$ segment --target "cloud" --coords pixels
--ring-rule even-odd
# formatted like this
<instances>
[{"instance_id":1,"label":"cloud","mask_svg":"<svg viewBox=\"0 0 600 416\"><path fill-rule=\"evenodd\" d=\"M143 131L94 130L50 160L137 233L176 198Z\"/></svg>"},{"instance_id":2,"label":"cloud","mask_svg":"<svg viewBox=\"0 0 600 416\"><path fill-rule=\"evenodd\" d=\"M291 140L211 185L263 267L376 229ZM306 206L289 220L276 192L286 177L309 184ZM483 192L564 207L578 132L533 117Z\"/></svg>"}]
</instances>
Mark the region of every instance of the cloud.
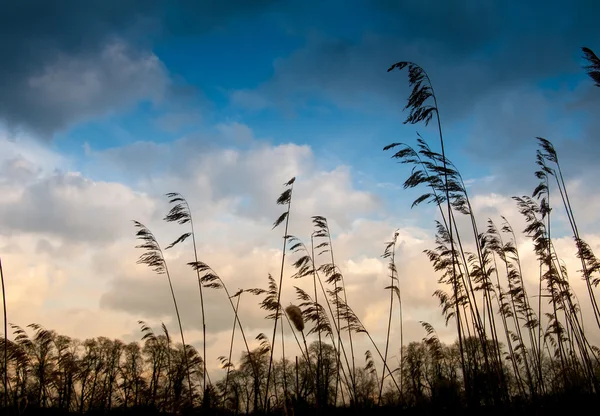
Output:
<instances>
[{"instance_id":1,"label":"cloud","mask_svg":"<svg viewBox=\"0 0 600 416\"><path fill-rule=\"evenodd\" d=\"M422 331L418 321L424 320L434 324L447 342L454 340L453 328L445 328L436 301L432 296L438 278L422 251L433 246L433 237L429 223L420 227L411 225L410 219L391 216L382 205L371 205L369 194L355 191L347 178L351 173L347 168L339 167L330 171L319 171L308 147L291 145L270 146L258 145L245 150L213 150L201 156L189 155L197 168L189 172L193 181L188 183L189 175L179 177L172 171L162 183L178 184L189 198L200 229L199 252L223 278L232 292L240 288L265 287L267 274L277 275L280 260L277 241L278 230L270 231L270 223L280 210L273 202L291 172L276 179L271 172L278 172L291 164L302 173L295 185L290 233L301 235L305 243L309 241L310 224L308 216L325 211L334 234L335 257L344 273L350 302L378 341L383 338L382 317L387 311L386 293L383 289L388 283L385 261L380 256L394 229L400 228L397 262L401 284L405 291L403 300L407 328L412 328L406 335L407 339L420 339ZM172 315L172 302L163 276L148 276L141 279L118 275L102 298L103 307L157 320ZM189 247L170 254L169 259L175 278L175 292L180 299L182 315L190 330L199 331L197 283L193 274L184 264L192 259ZM489 193L495 178L472 182L472 204L481 222L492 217L499 225L500 215L506 216L518 233L525 225L509 195ZM231 324L232 316L223 294L209 290L205 298L210 323L208 329L211 337L221 337ZM258 299L245 295L241 309L248 332L257 333L268 329L263 312L257 309ZM283 298L287 302L294 301L293 285L298 285L312 294L310 281L288 281L293 270L286 268ZM460 217L459 222L466 249L474 250L467 218ZM177 232L167 232L162 224L153 221L151 228L156 226L165 244L176 237ZM374 218L368 218L376 207L384 212ZM535 291L535 277L531 277L531 290ZM572 251L564 250L561 255L572 256ZM558 213L553 217L557 223L561 221ZM535 263L534 257L528 256L529 261ZM524 250L532 249L524 243ZM211 211L210 206L220 207ZM480 232L486 224L482 222Z\"/></svg>"},{"instance_id":2,"label":"cloud","mask_svg":"<svg viewBox=\"0 0 600 416\"><path fill-rule=\"evenodd\" d=\"M128 106L144 99L160 101L169 87L169 78L166 70L155 55L133 51L130 47L118 41L104 47L99 53L76 57L61 55L30 75L9 107L3 109L10 126L20 125L28 121L33 113L35 119L31 125L36 133L54 132L68 127L71 123L106 114Z\"/></svg>"},{"instance_id":3,"label":"cloud","mask_svg":"<svg viewBox=\"0 0 600 416\"><path fill-rule=\"evenodd\" d=\"M385 338L385 320L389 299L385 288L389 283L386 260L381 258L385 243L399 229L396 259L402 293L405 341L419 340L425 335L418 321L431 322L445 342L453 342L455 335L452 324L446 327L433 294L438 277L422 251L434 244L429 222L416 227L408 217L392 214L369 193L354 188L351 169L341 166L325 171L316 164L310 146L282 145L270 146L255 139L246 149L212 149L209 153L182 143L171 147L172 152L186 151L186 158L179 154L181 170L172 169L149 181L129 184L95 181L80 174L46 171L17 152L0 180L4 187L3 215L9 211L14 220L2 217L0 249L7 279L10 321L22 325L34 322L78 338L102 335L130 340L139 340L138 320L145 320L158 331L162 320L173 334L177 332L174 310L166 277L154 274L147 266L135 264L140 252L129 219L140 219L154 232L163 248L187 229L161 220L169 208L163 195L167 191L182 191L189 198L195 221L199 254L223 279L232 293L241 288L266 287L268 273L279 279L282 228L271 230L271 223L283 208L273 203L290 175L300 171L294 190L290 231L310 243L310 215L323 214L330 218L335 258L344 275L349 302L380 346ZM188 341L198 347L202 341L197 276L185 263L194 260L189 241L165 252ZM205 289L210 368L216 373L218 357L229 339L233 316L224 291ZM498 217L499 213L519 218L509 197L474 190L473 205L479 218ZM248 339L268 330L270 324L258 304L261 299L244 293L239 307ZM291 263L297 256L290 253L284 276L283 303L297 302L294 286L299 286L312 295L311 279L292 280ZM530 293L537 291L537 264L527 239L519 237ZM574 272L578 268L569 237L557 241L557 250ZM392 327L393 350L399 347L397 308ZM600 251L598 234L592 228L586 236L595 251ZM356 346L357 354L369 347L367 338L359 335ZM573 273L572 282L578 293L586 294L581 282ZM287 327L289 354L294 354L293 339ZM13 185L12 175L22 175L21 185ZM584 313L589 312L586 298L580 297ZM579 198L580 187L572 184L573 196ZM244 348L237 334L236 355ZM318 258L319 264L328 260L326 253ZM110 150L111 158L119 153L119 148ZM523 225L515 220L514 229L521 230Z\"/></svg>"},{"instance_id":4,"label":"cloud","mask_svg":"<svg viewBox=\"0 0 600 416\"><path fill-rule=\"evenodd\" d=\"M221 123L216 126L216 128L221 134L225 139L240 143L245 143L250 142L254 140L254 136L252 131L247 125L237 122L231 123Z\"/></svg>"},{"instance_id":5,"label":"cloud","mask_svg":"<svg viewBox=\"0 0 600 416\"><path fill-rule=\"evenodd\" d=\"M345 274L350 301L367 325L374 327L374 336L378 339L379 315L387 281L381 250L391 231L388 220L366 220L380 205L372 194L354 188L351 169L342 166L326 171L318 167L309 146L284 145L272 146L254 141L244 150L214 149L204 154L201 148L172 146L172 152L182 151L179 170L174 169L156 179L153 192L143 190L151 184L144 181L130 186L116 182L94 180L72 171L42 170L36 162L26 158L27 148L7 159L0 180L4 187L0 222L8 225L0 230L0 244L10 297L10 321L22 325L34 322L78 338L103 335L131 340L139 339L138 319L145 320L157 329L163 320L172 331L176 331L173 307L165 276L157 276L146 267L135 263L139 255L130 218L141 220L155 233L163 247L184 231L182 227L161 221L168 208L163 194L169 190L185 191L193 210L200 256L220 274L232 292L240 288L265 287L268 273L278 277L282 228L271 230L271 223L283 208L274 204L284 182L298 171L290 228L307 242L311 230L310 215L320 214L329 216L338 261ZM165 252L169 265L185 329L191 342L198 346L202 338L196 276L186 263L193 259L188 243ZM205 294L209 350L212 358L222 354L222 343L227 341L233 317L224 292L206 289ZM260 298L244 294L240 308L249 339L269 326L258 304ZM294 271L287 265L284 284L284 303L296 302L295 284L311 292L312 282L289 280ZM427 302L435 309L425 285L406 297L407 311L414 305L422 309ZM405 230L402 239L417 251L402 251L425 261L414 241L421 241L425 234L415 229ZM418 339L420 332L417 324L410 335ZM116 157L120 149L112 149L105 154ZM164 151L150 146L148 153ZM103 152L92 151L91 156L96 157Z\"/></svg>"},{"instance_id":6,"label":"cloud","mask_svg":"<svg viewBox=\"0 0 600 416\"><path fill-rule=\"evenodd\" d=\"M168 146L145 142L137 142L130 145L91 153L91 163L96 165L93 171L118 170L136 182L136 186L148 194L158 197L166 192L176 191L185 195L201 217L220 214L225 217L231 215L269 225L281 212L275 201L283 189L283 184L293 177L298 177L294 193L299 198L294 200L294 208L300 218L308 218L312 215L322 215L330 217L336 221L336 226L348 227L356 215L371 215L381 204L379 198L372 193L356 189L350 167L341 165L329 170L320 170L312 150L308 145L284 144L273 146L266 141L254 138L252 130L245 125L235 122L216 126L216 134L208 134L197 137L184 137ZM214 144L219 142L224 148Z\"/></svg>"},{"instance_id":7,"label":"cloud","mask_svg":"<svg viewBox=\"0 0 600 416\"><path fill-rule=\"evenodd\" d=\"M7 169L18 168L22 169L26 167L32 172L49 172L61 166L68 167L67 160L65 157L51 150L46 146L30 137L24 136L11 136L9 132L0 129L0 164L3 164L3 169ZM12 174L6 172L7 177Z\"/></svg>"},{"instance_id":8,"label":"cloud","mask_svg":"<svg viewBox=\"0 0 600 416\"><path fill-rule=\"evenodd\" d=\"M232 103L237 106L251 110L261 110L266 108L272 105L264 96L254 91L250 90L233 90L230 95L230 99Z\"/></svg>"},{"instance_id":9,"label":"cloud","mask_svg":"<svg viewBox=\"0 0 600 416\"><path fill-rule=\"evenodd\" d=\"M326 215L331 226L336 261L344 273L350 303L379 344L384 340L389 278L381 252L395 229L400 229L397 263L403 296L405 341L420 340L424 334L418 321L429 321L447 343L456 338L452 324L445 328L437 302L432 296L438 277L422 250L434 246L431 221L437 213L431 206L409 214L405 192L389 201L358 186L356 169L341 162L323 169L310 146L287 143L273 145L241 121L226 120L208 130L193 132L170 144L141 141L101 151L87 145L81 173L74 166L74 161L19 133L12 141L0 140L0 250L7 277L10 321L25 325L34 321L74 337L108 336L139 340L138 319L144 319L157 329L163 320L176 333L175 317L167 281L136 262L139 255L130 219L145 222L165 247L186 229L161 220L168 209L164 192L183 192L192 206L200 256L222 276L232 293L239 288L265 287L267 274L279 275L282 228L271 230L272 223L284 208L275 204L285 182L295 175L290 232L310 242L311 215ZM296 110L316 95L346 108L365 110L367 114L384 116L404 106L407 90L404 75L384 72L394 60L409 56L429 69L450 124L475 109L476 120L465 141L477 139L492 130L485 140L471 143L473 151L510 158L521 144L516 136L552 132L567 132L572 126L568 119L555 116L558 107L577 111L597 104L583 87L578 86L573 102L534 92L528 85L557 72L579 72L575 59L562 59L578 51L580 36L590 31L592 17L564 13L580 24L550 24L561 19L546 20L549 47L543 47L535 29L541 24L524 20L515 35L501 31L508 27L501 10L477 4L475 10L441 5L422 28L415 23L426 13L423 5L410 3L399 30L390 30L394 5L379 3L389 18L380 35L365 33L358 39L343 39L333 34L310 35L306 46L275 62L274 77L256 88L232 92L232 103L258 110L274 106L287 111ZM145 99L159 100L172 92L172 78L149 45L156 36L197 33L270 6L267 2L228 11L215 3L214 14L195 14L188 8L171 9L164 21L156 16L165 3L147 2L134 12L133 2L123 1L93 9L74 1L68 23L62 12L40 5L8 10L0 19L18 41L0 41L0 52L13 59L0 72L0 86L7 92L0 100L0 117L10 127L37 130L45 134ZM469 181L473 205L480 220L507 215L517 231L524 227L505 186L525 187L520 158L515 157L514 180L506 185L504 172L483 172L494 179ZM188 339L197 346L202 339L197 279L186 263L194 259L189 242L166 252ZM595 252L600 251L594 198L587 177L597 171L580 164L568 166L575 170L568 189ZM232 314L223 291L206 290L210 359L222 355L232 322ZM269 327L256 297L244 294L241 304L242 317L250 339ZM575 149L591 162L598 147L591 141L598 121L588 119L586 140L564 140L565 160L576 161ZM563 233L555 246L568 263L576 291L584 294L571 240ZM531 294L536 292L539 269L528 240L519 236ZM295 302L294 284L312 292L311 280L291 281L292 269L285 269L283 303ZM185 113L158 121L167 129L179 130L190 120ZM464 237L471 236L466 217L458 220ZM392 335L398 349L398 324L395 320ZM357 352L367 347L367 340L360 336ZM456 12L456 24L442 16ZM529 115L522 107L536 108L536 116ZM589 312L585 297L581 296L584 313ZM527 59L534 49L539 60ZM140 34L153 33L145 42Z\"/></svg>"},{"instance_id":10,"label":"cloud","mask_svg":"<svg viewBox=\"0 0 600 416\"><path fill-rule=\"evenodd\" d=\"M4 64L0 72L0 87L4 92L0 101L0 119L11 129L25 128L47 138L73 121L77 121L94 110L102 113L112 108L106 104L114 93L132 99L139 99L139 84L129 91L127 83L134 80L128 70L142 70L142 76L150 72L152 81L163 76L161 67L144 69L144 65L157 65L145 54L134 57L117 34L126 32L129 25L134 26L139 22L133 18L136 9L131 1L102 3L84 5L75 1L62 2L60 7L48 7L35 2L26 1L7 5L0 19L0 25L5 29L7 34L0 43L0 51ZM92 100L101 99L97 107ZM120 75L122 68L126 73ZM84 105L81 112L78 107Z\"/></svg>"},{"instance_id":11,"label":"cloud","mask_svg":"<svg viewBox=\"0 0 600 416\"><path fill-rule=\"evenodd\" d=\"M402 25L398 25L400 33L378 34L366 31L359 39L350 40L319 32L308 34L306 45L288 56L274 61L274 76L253 90L246 89L232 92L231 98L233 103L252 109L261 109L268 105L275 107L289 105L297 107L309 99L319 98L331 101L342 108L359 106L363 110L367 110L372 99L381 104L378 108L394 105L396 111L403 107L408 91L404 75L395 72L391 74L385 73L389 66L399 60L409 60L417 63L427 70L433 82L446 121L453 121L465 115L489 94L511 87L531 84L561 72L576 73L582 72L574 58L579 54L579 45L561 39L552 49L540 48L550 38L561 38L559 32L525 33L518 44L500 42L495 38L490 39L487 45L479 45L480 49L455 55L452 48L462 50L463 44L432 43L423 29L404 35ZM541 59L530 59L531 50L543 55ZM444 40L450 42L457 39L450 37ZM519 37L518 30L512 36Z\"/></svg>"},{"instance_id":12,"label":"cloud","mask_svg":"<svg viewBox=\"0 0 600 416\"><path fill-rule=\"evenodd\" d=\"M402 4L388 0L377 0L373 3L385 12L402 20L402 31L406 33L415 33L424 38L446 43L449 47L460 48L457 52L461 52L478 49L491 40L498 31L505 29L508 24L503 18L502 8L497 5L475 1L449 1L442 4L434 4L430 1L407 1Z\"/></svg>"},{"instance_id":13,"label":"cloud","mask_svg":"<svg viewBox=\"0 0 600 416\"><path fill-rule=\"evenodd\" d=\"M158 100L165 92L175 88L170 85L170 76L160 60L152 51L153 42L163 36L199 34L218 27L232 18L259 12L270 5L271 1L248 2L236 1L225 7L213 0L194 3L179 1L148 0L142 4L128 0L91 1L85 3L69 0L50 6L27 0L19 3L11 2L4 7L0 20L4 35L0 43L0 54L3 64L0 70L0 121L13 131L25 130L30 134L46 139L78 122L129 106L143 100Z\"/></svg>"},{"instance_id":14,"label":"cloud","mask_svg":"<svg viewBox=\"0 0 600 416\"><path fill-rule=\"evenodd\" d=\"M195 113L191 111L187 111L182 111L169 113L159 117L156 122L157 126L164 131L172 133L177 133L181 132L183 128L195 125L201 122L201 115Z\"/></svg>"},{"instance_id":15,"label":"cloud","mask_svg":"<svg viewBox=\"0 0 600 416\"><path fill-rule=\"evenodd\" d=\"M505 164L522 176L524 169L513 169L525 156L532 160L534 156L534 136L544 135L556 142L565 141L583 126L595 126L595 107L584 87L591 84L583 71L580 46L600 43L595 23L584 10L597 10L597 4L581 0L568 7L552 2L547 5L530 4L517 10L508 6L477 2L449 2L431 8L428 2L411 1L399 3L381 0L365 8L363 22L359 29L348 35L336 26L325 24L326 16L310 19L306 13L288 20L297 28L308 27L302 18L315 22L304 34L306 43L291 54L274 60L272 77L252 89L244 88L231 92L230 101L233 106L249 111L275 110L285 114L300 113L309 105L323 102L335 105L342 113L353 112L379 120L405 118L401 113L409 93L406 72L385 72L390 65L400 60L411 60L426 69L435 89L445 131L455 131L456 146L449 153L469 157L469 162L479 163L482 168L498 169ZM585 144L596 151L598 142L586 139Z\"/></svg>"},{"instance_id":16,"label":"cloud","mask_svg":"<svg viewBox=\"0 0 600 416\"><path fill-rule=\"evenodd\" d=\"M0 148L5 147L12 153L9 158L0 161L0 188L4 197L0 200L0 221L3 225L0 234L9 236L21 234L42 236L61 239L68 242L107 243L121 237L123 224L130 220L134 212L151 212L154 208L153 202L140 193L132 192L130 188L118 183L94 181L76 172L60 170L57 166L65 159L48 150L40 151L37 142L25 141L18 147L7 141L0 141Z\"/></svg>"}]
</instances>

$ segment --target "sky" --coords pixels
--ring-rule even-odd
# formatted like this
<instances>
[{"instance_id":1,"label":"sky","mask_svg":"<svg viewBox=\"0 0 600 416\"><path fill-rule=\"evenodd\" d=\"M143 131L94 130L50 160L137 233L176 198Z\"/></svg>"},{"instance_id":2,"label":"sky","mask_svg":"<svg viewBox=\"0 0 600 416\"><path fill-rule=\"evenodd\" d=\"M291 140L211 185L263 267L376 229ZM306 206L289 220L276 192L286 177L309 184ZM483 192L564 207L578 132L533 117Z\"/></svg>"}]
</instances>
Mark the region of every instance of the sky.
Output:
<instances>
[{"instance_id":1,"label":"sky","mask_svg":"<svg viewBox=\"0 0 600 416\"><path fill-rule=\"evenodd\" d=\"M197 1L65 0L54 3L25 0L4 4L0 19L0 252L6 280L9 322L22 326L34 322L79 339L103 335L131 341L141 339L139 319L158 329L162 321L174 332L177 328L167 281L136 261L139 255L132 219L146 224L164 247L187 229L162 221L169 208L166 192L180 192L189 200L196 229L199 257L215 269L231 290L266 287L268 274L279 275L283 229L270 229L283 208L274 203L289 179L296 176L289 232L309 242L313 214L329 219L337 261L345 276L349 302L379 344L383 345L389 300L384 246L399 229L397 259L403 302L405 341L417 341L425 336L419 321L431 322L444 340L451 342L455 335L451 324L447 329L433 294L438 279L422 250L433 247L435 212L432 206L410 207L418 192L401 189L410 168L396 163L382 147L393 142L416 143L417 131L437 150L438 138L435 126L403 125L408 89L406 73L386 71L395 61L414 61L427 70L437 97L447 153L466 179L479 222L506 216L519 231L524 226L511 196L530 194L535 186L535 136L549 138L558 150L580 228L594 251L600 252L598 177L600 93L582 69L582 45L600 52L599 5L594 0L528 2L375 0L335 1ZM166 253L188 340L199 348L202 338L197 281L186 263L194 259L188 242ZM223 291L206 291L208 368L215 372L229 338L233 317ZM584 312L589 309L567 225L557 205L555 219L556 248L568 266ZM244 323L251 338L270 329L256 298L246 293L240 303ZM536 286L537 265L528 240L519 236L529 286ZM292 281L286 268L282 304L296 302L293 286L308 287L310 282ZM398 349L399 323L394 322L392 348ZM590 337L600 343L600 334L590 332Z\"/></svg>"}]
</instances>

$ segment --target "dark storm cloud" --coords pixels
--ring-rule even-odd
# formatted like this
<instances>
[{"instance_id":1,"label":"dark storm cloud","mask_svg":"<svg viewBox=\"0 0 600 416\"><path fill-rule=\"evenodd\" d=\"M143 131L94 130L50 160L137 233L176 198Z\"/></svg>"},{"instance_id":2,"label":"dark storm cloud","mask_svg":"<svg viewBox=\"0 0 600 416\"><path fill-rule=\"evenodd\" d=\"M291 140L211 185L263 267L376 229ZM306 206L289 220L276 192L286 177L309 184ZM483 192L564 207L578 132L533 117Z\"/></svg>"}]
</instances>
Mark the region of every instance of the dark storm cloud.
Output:
<instances>
[{"instance_id":1,"label":"dark storm cloud","mask_svg":"<svg viewBox=\"0 0 600 416\"><path fill-rule=\"evenodd\" d=\"M475 0L451 0L442 2L427 0L411 0L399 2L392 0L375 0L374 5L384 13L382 19L385 25L392 27L406 35L414 35L425 41L431 41L444 44L447 49L462 54L472 52L484 46L500 32L505 30L508 24L506 8L502 8L499 3Z\"/></svg>"},{"instance_id":2,"label":"dark storm cloud","mask_svg":"<svg viewBox=\"0 0 600 416\"><path fill-rule=\"evenodd\" d=\"M408 0L399 2L392 0L375 0L374 4L382 13L382 25L389 28L401 35L443 45L443 49L461 54L477 53L483 55L494 51L498 44L520 40L525 42L515 42L510 45L514 49L521 49L527 45L529 39L542 40L548 36L560 35L565 41L598 39L596 16L600 7L595 0L578 0L567 2L553 0L547 1L534 0L523 3L514 1L500 2L473 0L451 0L440 2L433 0ZM531 59L533 65L543 66L544 61L539 59ZM548 38L548 49L561 49L559 45L554 45ZM530 54L538 54L544 50L530 50Z\"/></svg>"},{"instance_id":3,"label":"dark storm cloud","mask_svg":"<svg viewBox=\"0 0 600 416\"><path fill-rule=\"evenodd\" d=\"M411 59L423 65L433 78L447 121L458 119L473 110L480 98L518 83L531 82L562 72L577 73L579 46L600 44L596 18L600 7L593 0L581 0L568 3L552 2L529 2L525 5L476 1L404 1L380 0L355 3L369 12L352 19L352 23L331 25L331 18L344 11L344 17L361 14L340 0L307 4L275 0L247 1L182 1L150 0L140 2L129 0L85 1L67 0L52 4L30 0L7 3L0 14L0 54L3 63L0 67L0 121L12 128L23 127L45 137L76 122L143 99L159 99L172 92L168 71L151 51L152 42L160 37L198 34L226 24L239 17L251 17L269 10L287 27L304 33L315 29L326 36L310 38L306 47L277 62L273 79L255 91L239 91L234 94L238 102L257 106L276 105L293 106L315 93L339 102L360 105L365 96L376 95L384 97L397 108L404 103L405 83L384 70L398 59ZM362 40L350 40L339 33L351 29L364 35Z\"/></svg>"},{"instance_id":4,"label":"dark storm cloud","mask_svg":"<svg viewBox=\"0 0 600 416\"><path fill-rule=\"evenodd\" d=\"M315 28L324 35L310 37L307 45L287 58L276 61L274 78L257 91L277 95L275 100L301 96L302 90L311 90L343 104L359 100L366 94L383 96L398 104L404 101L404 94L398 94L398 77L384 73L389 66L399 60L411 60L420 64L430 73L439 96L446 105L444 112L447 117L456 118L468 112L479 98L491 92L521 83L533 82L559 74L581 72L580 46L600 44L600 33L597 29L597 22L591 16L600 12L600 6L596 1L580 0L559 6L556 2L529 2L525 5L511 6L507 3L500 6L478 1L450 1L446 2L414 1L401 2L380 0L373 3L372 18L361 39L350 39L337 36L325 26ZM298 25L309 25L302 16L287 17Z\"/></svg>"},{"instance_id":5,"label":"dark storm cloud","mask_svg":"<svg viewBox=\"0 0 600 416\"><path fill-rule=\"evenodd\" d=\"M582 102L583 88L573 89L563 79L578 80L584 84L589 83L582 68L581 45L600 50L600 33L596 17L600 12L600 3L589 0L569 2L508 2L502 3L472 0L443 2L379 0L371 3L368 28L361 32L363 37L339 36L326 26L317 27L317 34L310 34L306 45L289 56L275 61L274 76L254 90L235 91L232 95L232 103L253 110L267 106L292 111L303 107L317 97L334 103L343 109L350 108L369 113L374 117L393 116L403 119L406 115L401 113L409 93L405 73L386 73L387 67L400 60L411 60L426 69L433 82L444 125L467 120L470 125L469 137L460 139L469 149L454 149L492 163L505 157L529 154L534 135L544 135L559 142L573 127L569 119L593 113L589 102ZM559 79L546 93L539 83L547 79ZM586 128L586 144L598 147L597 142L589 138L591 128ZM301 15L292 21L299 27L303 25ZM582 101L577 108L570 105L571 101ZM401 131L415 131L410 126Z\"/></svg>"},{"instance_id":6,"label":"dark storm cloud","mask_svg":"<svg viewBox=\"0 0 600 416\"><path fill-rule=\"evenodd\" d=\"M261 10L272 2L267 0L255 2L237 1L226 3L214 0L196 2L156 0L135 1L131 0L105 0L45 2L23 0L4 2L0 15L0 60L0 122L4 122L10 129L24 128L47 138L53 133L82 118L108 111L113 107L164 93L168 83L166 70L151 52L150 44L158 36L173 34L197 34L223 24L233 17ZM125 74L121 73L121 66L126 66Z\"/></svg>"}]
</instances>

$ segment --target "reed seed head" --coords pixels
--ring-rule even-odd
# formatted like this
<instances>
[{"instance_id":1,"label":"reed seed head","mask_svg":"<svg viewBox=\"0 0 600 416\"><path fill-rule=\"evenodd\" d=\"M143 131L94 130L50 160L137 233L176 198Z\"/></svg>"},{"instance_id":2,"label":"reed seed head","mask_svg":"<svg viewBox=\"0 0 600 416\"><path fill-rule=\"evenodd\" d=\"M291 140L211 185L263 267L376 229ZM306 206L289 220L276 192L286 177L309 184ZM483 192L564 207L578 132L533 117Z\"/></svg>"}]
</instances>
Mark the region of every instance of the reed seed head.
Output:
<instances>
[{"instance_id":1,"label":"reed seed head","mask_svg":"<svg viewBox=\"0 0 600 416\"><path fill-rule=\"evenodd\" d=\"M285 308L286 312L292 322L297 330L301 333L304 329L304 322L301 309L297 306L296 306L292 304Z\"/></svg>"}]
</instances>

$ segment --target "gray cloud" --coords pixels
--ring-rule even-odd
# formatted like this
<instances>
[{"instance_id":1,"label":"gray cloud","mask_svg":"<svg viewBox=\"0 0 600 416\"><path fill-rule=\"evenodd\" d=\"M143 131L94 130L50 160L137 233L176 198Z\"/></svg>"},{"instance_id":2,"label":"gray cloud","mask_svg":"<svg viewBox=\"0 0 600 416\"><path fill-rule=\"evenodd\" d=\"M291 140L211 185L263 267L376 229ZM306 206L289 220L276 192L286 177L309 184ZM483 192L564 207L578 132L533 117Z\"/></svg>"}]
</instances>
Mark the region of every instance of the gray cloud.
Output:
<instances>
[{"instance_id":1,"label":"gray cloud","mask_svg":"<svg viewBox=\"0 0 600 416\"><path fill-rule=\"evenodd\" d=\"M96 53L86 53L76 56L61 54L25 79L8 93L14 98L1 109L10 126L29 124L35 134L43 134L63 129L73 122L121 108L142 99L159 100L164 96L169 86L168 73L157 57L152 54L137 52L127 45L117 42L106 46Z\"/></svg>"},{"instance_id":2,"label":"gray cloud","mask_svg":"<svg viewBox=\"0 0 600 416\"><path fill-rule=\"evenodd\" d=\"M251 111L272 107L286 113L302 110L316 97L333 103L343 110L348 109L368 114L373 120L395 118L400 122L407 115L401 113L409 93L406 72L387 73L386 69L397 60L411 60L425 67L433 82L446 135L448 154L463 173L478 170L497 178L482 190L511 195L529 194L537 182L534 176L536 136L543 136L553 141L571 178L588 178L588 192L596 192L597 160L600 150L598 117L600 90L594 88L582 69L581 46L600 47L600 33L592 16L600 12L597 2L583 0L568 4L554 2L539 4L535 2L519 8L476 1L451 1L433 6L427 1L397 2L383 0L375 2L376 20L368 21L360 39L340 36L322 25L318 34L309 32L306 45L289 56L275 61L273 77L253 90L233 91L231 97L232 105ZM421 126L404 126L395 131L389 141L412 141L417 128L437 150L436 132ZM540 82L554 79L550 88L542 88Z\"/></svg>"},{"instance_id":3,"label":"gray cloud","mask_svg":"<svg viewBox=\"0 0 600 416\"><path fill-rule=\"evenodd\" d=\"M133 215L140 212L151 213L154 205L148 198L130 191L127 187L116 183L96 182L76 174L66 174L59 172L49 175L38 175L24 164L9 160L0 169L4 173L0 180L0 187L4 196L0 202L0 223L4 224L0 233L4 236L21 233L31 234L36 233L69 242L106 243L121 238L125 232L123 226L128 223ZM38 248L43 251L48 251L48 246L43 244Z\"/></svg>"},{"instance_id":4,"label":"gray cloud","mask_svg":"<svg viewBox=\"0 0 600 416\"><path fill-rule=\"evenodd\" d=\"M396 113L404 106L408 91L405 74L386 73L387 67L399 60L410 60L416 62L427 70L433 82L444 119L449 123L463 117L476 107L480 99L494 93L518 86L531 85L543 79L566 72L570 74L583 74L576 57L584 41L574 37L566 41L562 33L551 32L544 35L530 34L517 42L518 35L510 34L511 41L492 43L479 50L457 56L445 44L429 43L417 35L406 37L400 35L379 35L367 34L358 42L341 39L326 35L311 35L307 45L290 56L276 61L274 77L253 90L234 91L231 98L234 103L254 110L264 108L267 104L285 109L302 106L309 98L320 97L332 101L341 107L357 107L369 113L373 98ZM589 43L600 42L599 35L590 38Z\"/></svg>"},{"instance_id":5,"label":"gray cloud","mask_svg":"<svg viewBox=\"0 0 600 416\"><path fill-rule=\"evenodd\" d=\"M273 2L268 0L250 3L243 1L228 2L227 6L212 0L197 2L151 0L140 2L129 0L87 1L68 0L53 4L27 0L4 4L0 19L3 35L0 41L0 54L3 63L0 69L0 120L13 130L24 129L46 139L73 123L143 99L155 99L163 93L169 84L167 72L151 50L152 41L160 36L197 34L222 25L231 18L261 10Z\"/></svg>"},{"instance_id":6,"label":"gray cloud","mask_svg":"<svg viewBox=\"0 0 600 416\"><path fill-rule=\"evenodd\" d=\"M576 42L593 42L599 40L594 16L598 10L598 4L593 0L579 0L566 4L560 1L530 1L517 7L510 3L483 2L475 0L450 0L442 3L430 0L410 0L399 2L391 0L375 0L374 4L382 12L380 18L382 31L390 31L405 39L416 39L439 46L439 52L456 58L468 56L482 58L483 64L486 56L532 58L525 60L510 60L493 70L511 72L513 76L527 68L537 71L552 71L556 64L569 66L574 51L568 49L584 45Z\"/></svg>"},{"instance_id":7,"label":"gray cloud","mask_svg":"<svg viewBox=\"0 0 600 416\"><path fill-rule=\"evenodd\" d=\"M390 0L375 0L374 4L384 13L381 17L384 25L393 26L404 34L414 34L423 40L442 44L451 51L461 55L475 51L484 46L500 32L506 29L509 23L506 19L508 10L502 8L499 4L474 0L460 1L453 0L442 2L410 0L401 2Z\"/></svg>"},{"instance_id":8,"label":"gray cloud","mask_svg":"<svg viewBox=\"0 0 600 416\"><path fill-rule=\"evenodd\" d=\"M277 105L288 110L315 93L344 104L360 106L366 98L381 97L396 110L403 104L406 88L396 75L385 74L385 69L397 59L413 59L427 68L434 81L449 122L465 115L488 93L522 82L528 82L564 71L579 71L575 58L580 45L598 43L593 0L582 0L567 6L553 2L514 8L473 1L463 2L451 1L433 6L421 1L395 2L384 0L362 4L368 11L364 27L357 28L365 35L361 43L345 40L335 33L328 33L327 16L346 7L342 2L330 1L322 5L327 13L314 13L314 7L275 0L221 2L214 0L196 2L151 0L140 3L129 0L80 2L69 0L50 6L29 0L7 4L0 18L0 25L6 34L0 42L3 65L0 71L0 120L13 129L25 128L47 138L74 123L144 99L155 99L170 90L169 75L151 51L154 40L165 37L200 34L223 26L233 20L268 12L289 30L313 28L329 35L315 38L289 58L277 61L274 78L255 91L234 91L231 102L259 109L269 105ZM115 44L123 48L117 60L110 52ZM123 67L132 69L138 76L132 77L122 73ZM381 36L368 35L375 28Z\"/></svg>"},{"instance_id":9,"label":"gray cloud","mask_svg":"<svg viewBox=\"0 0 600 416\"><path fill-rule=\"evenodd\" d=\"M383 0L376 2L360 38L341 37L323 25L317 26L318 34L310 33L306 45L289 56L275 61L273 77L253 90L234 91L231 95L232 104L252 111L273 107L285 112L301 109L316 97L330 101L344 109L356 109L376 117L392 116L400 118L409 92L405 73L386 73L386 69L397 60L412 60L427 70L433 82L444 124L467 121L476 113L477 131L471 132L478 137L469 155L486 158L484 153L507 156L527 142L523 137L547 133L545 126L567 126L566 117L578 116L575 112L565 111L565 118L555 121L556 115L572 98L570 89L561 86L560 93L550 97L532 91L538 89L540 81L562 76L589 83L581 67L580 46L600 45L600 36L593 15L600 10L596 1L580 0L567 5L557 2L531 3L519 8L476 1L451 1L433 5L427 1L394 2ZM583 113L591 111L589 106L580 106L576 111ZM509 143L502 149L498 149L495 143ZM503 108L514 107L513 114L507 113ZM491 125L481 136L482 125Z\"/></svg>"}]
</instances>

